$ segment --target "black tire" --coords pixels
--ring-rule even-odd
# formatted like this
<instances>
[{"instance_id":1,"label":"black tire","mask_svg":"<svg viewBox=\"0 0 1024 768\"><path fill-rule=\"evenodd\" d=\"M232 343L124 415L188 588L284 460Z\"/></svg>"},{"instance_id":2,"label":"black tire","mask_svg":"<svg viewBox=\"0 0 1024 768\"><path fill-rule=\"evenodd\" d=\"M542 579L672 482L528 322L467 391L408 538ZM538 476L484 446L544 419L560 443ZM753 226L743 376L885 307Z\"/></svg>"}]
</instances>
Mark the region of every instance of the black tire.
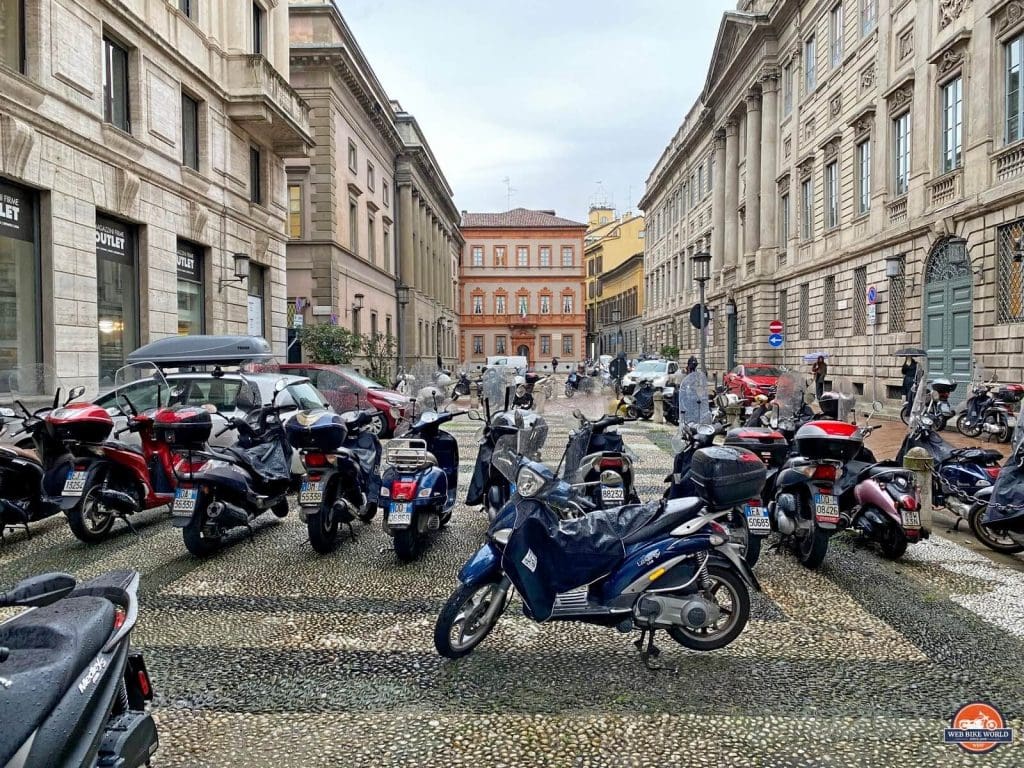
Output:
<instances>
[{"instance_id":1,"label":"black tire","mask_svg":"<svg viewBox=\"0 0 1024 768\"><path fill-rule=\"evenodd\" d=\"M975 422L973 426L967 426L966 421L969 415L965 412L958 417L955 425L958 432L965 436L974 438L979 436L982 431L981 422Z\"/></svg>"},{"instance_id":2,"label":"black tire","mask_svg":"<svg viewBox=\"0 0 1024 768\"><path fill-rule=\"evenodd\" d=\"M565 386L564 393L566 398L572 398L574 395L576 390L568 383Z\"/></svg>"},{"instance_id":3,"label":"black tire","mask_svg":"<svg viewBox=\"0 0 1024 768\"><path fill-rule=\"evenodd\" d=\"M532 410L534 407L534 399L533 395L528 393L521 400L521 407L527 410Z\"/></svg>"},{"instance_id":4,"label":"black tire","mask_svg":"<svg viewBox=\"0 0 1024 768\"><path fill-rule=\"evenodd\" d=\"M388 426L386 418L382 413L378 412L371 418L370 422L367 426L367 431L379 438L387 438Z\"/></svg>"},{"instance_id":5,"label":"black tire","mask_svg":"<svg viewBox=\"0 0 1024 768\"><path fill-rule=\"evenodd\" d=\"M394 548L398 559L404 562L410 562L416 559L422 548L422 538L413 525L408 528L396 531L394 535Z\"/></svg>"},{"instance_id":6,"label":"black tire","mask_svg":"<svg viewBox=\"0 0 1024 768\"><path fill-rule=\"evenodd\" d=\"M447 526L450 521L452 517L454 507L445 512L441 513L439 520L439 529L442 529Z\"/></svg>"},{"instance_id":7,"label":"black tire","mask_svg":"<svg viewBox=\"0 0 1024 768\"><path fill-rule=\"evenodd\" d=\"M626 418L633 420L636 420L640 418L640 411L635 405L631 404L626 407Z\"/></svg>"},{"instance_id":8,"label":"black tire","mask_svg":"<svg viewBox=\"0 0 1024 768\"><path fill-rule=\"evenodd\" d=\"M332 517L328 523L328 516L321 511L307 516L307 529L311 546L319 554L329 554L337 548L339 525L338 520Z\"/></svg>"},{"instance_id":9,"label":"black tire","mask_svg":"<svg viewBox=\"0 0 1024 768\"><path fill-rule=\"evenodd\" d=\"M376 516L377 510L377 504L371 501L368 501L362 505L356 515L358 519L364 523L369 523Z\"/></svg>"},{"instance_id":10,"label":"black tire","mask_svg":"<svg viewBox=\"0 0 1024 768\"><path fill-rule=\"evenodd\" d=\"M802 565L809 569L814 570L821 566L827 553L830 535L816 524L812 519L812 526L810 535L798 538L796 542L797 556Z\"/></svg>"},{"instance_id":11,"label":"black tire","mask_svg":"<svg viewBox=\"0 0 1024 768\"><path fill-rule=\"evenodd\" d=\"M987 504L977 503L972 506L968 518L970 529L981 543L994 551L1006 554L1016 554L1024 551L1024 547L1011 539L1005 533L1001 534L998 528L991 528L981 524L981 520L987 508Z\"/></svg>"},{"instance_id":12,"label":"black tire","mask_svg":"<svg viewBox=\"0 0 1024 768\"><path fill-rule=\"evenodd\" d=\"M452 635L461 617L463 628L467 620L479 621L495 597L495 592L500 582L494 581L472 587L460 585L446 602L435 624L434 639L435 648L441 656L451 659L458 659L467 655L486 638L496 624L504 608L496 612L491 622L486 625L470 624L474 631L468 639L463 633L464 642L453 644ZM479 602L472 604L475 599Z\"/></svg>"},{"instance_id":13,"label":"black tire","mask_svg":"<svg viewBox=\"0 0 1024 768\"><path fill-rule=\"evenodd\" d=\"M206 503L200 500L201 507L198 507L189 523L182 529L183 541L188 552L197 557L203 558L211 555L219 549L222 543L220 537L212 538L204 536L202 532L202 524L206 516L205 511Z\"/></svg>"},{"instance_id":14,"label":"black tire","mask_svg":"<svg viewBox=\"0 0 1024 768\"><path fill-rule=\"evenodd\" d=\"M910 416L912 408L912 402L908 401L902 406L900 413L900 417L901 421L905 424L909 424Z\"/></svg>"},{"instance_id":15,"label":"black tire","mask_svg":"<svg viewBox=\"0 0 1024 768\"><path fill-rule=\"evenodd\" d=\"M727 523L731 533L730 541L740 545L742 555L749 567L753 568L759 559L762 543L762 537L751 534L747 526L746 519L742 509L734 509Z\"/></svg>"},{"instance_id":16,"label":"black tire","mask_svg":"<svg viewBox=\"0 0 1024 768\"><path fill-rule=\"evenodd\" d=\"M723 588L729 589L731 605L728 622L721 632L712 635L701 630L694 630L678 626L670 628L668 632L674 641L687 648L698 651L711 651L725 647L735 640L742 632L748 623L750 610L750 597L745 581L731 568L716 564L708 566L708 574L713 583L712 598Z\"/></svg>"},{"instance_id":17,"label":"black tire","mask_svg":"<svg viewBox=\"0 0 1024 768\"><path fill-rule=\"evenodd\" d=\"M893 561L898 560L905 552L908 546L909 542L902 528L894 523L890 522L886 527L881 540L878 543L882 556Z\"/></svg>"},{"instance_id":18,"label":"black tire","mask_svg":"<svg viewBox=\"0 0 1024 768\"><path fill-rule=\"evenodd\" d=\"M934 419L934 427L935 431L940 432L946 429L948 419L944 416L937 414L933 417Z\"/></svg>"},{"instance_id":19,"label":"black tire","mask_svg":"<svg viewBox=\"0 0 1024 768\"><path fill-rule=\"evenodd\" d=\"M289 505L287 499L284 499L273 506L271 510L275 516L283 519L289 514Z\"/></svg>"},{"instance_id":20,"label":"black tire","mask_svg":"<svg viewBox=\"0 0 1024 768\"><path fill-rule=\"evenodd\" d=\"M76 538L85 543L93 544L103 541L108 537L116 519L116 514L112 511L106 509L94 495L104 486L101 482L97 482L85 489L78 504L73 508L65 511L69 526Z\"/></svg>"}]
</instances>

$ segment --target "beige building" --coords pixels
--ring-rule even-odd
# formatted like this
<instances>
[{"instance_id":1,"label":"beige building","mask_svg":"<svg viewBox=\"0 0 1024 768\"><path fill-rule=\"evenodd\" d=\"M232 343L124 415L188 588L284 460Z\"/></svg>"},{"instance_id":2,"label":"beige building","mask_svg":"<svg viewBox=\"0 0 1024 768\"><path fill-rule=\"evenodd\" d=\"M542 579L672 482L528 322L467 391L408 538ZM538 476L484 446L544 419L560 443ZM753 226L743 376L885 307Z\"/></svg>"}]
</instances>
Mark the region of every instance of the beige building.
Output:
<instances>
[{"instance_id":1,"label":"beige building","mask_svg":"<svg viewBox=\"0 0 1024 768\"><path fill-rule=\"evenodd\" d=\"M527 357L529 365L549 371L553 358L558 358L560 371L585 358L584 269L583 254L586 225L556 216L554 212L518 208L502 213L462 213L462 232L465 242L460 273L461 311L461 358L470 369L479 369L489 355L518 355Z\"/></svg>"},{"instance_id":2,"label":"beige building","mask_svg":"<svg viewBox=\"0 0 1024 768\"><path fill-rule=\"evenodd\" d=\"M600 355L624 352L631 360L640 354L643 335L643 263L645 224L643 217L629 212L618 218L612 208L597 206L591 208L588 217L588 229L585 236L587 347L586 358L597 359Z\"/></svg>"},{"instance_id":3,"label":"beige building","mask_svg":"<svg viewBox=\"0 0 1024 768\"><path fill-rule=\"evenodd\" d=\"M848 0L825 2L746 0L724 15L704 90L652 170L643 202L648 221L645 255L648 288L645 327L648 348L676 339L686 354L699 343L683 316L698 296L691 275L691 256L706 249L712 253L712 280L706 285L712 314L708 368L720 374L736 361L767 360L797 366L806 353L830 351L832 381L870 397L874 359L878 359L878 396L898 398L899 362L892 353L906 345L927 347L932 370L967 379L973 357L1003 380L1024 379L1024 310L1020 251L1024 226L1018 207L1024 199L1024 124L1019 87L1024 40L1024 6L1015 0L935 1ZM784 346L776 351L767 343L772 319L784 322Z\"/></svg>"},{"instance_id":4,"label":"beige building","mask_svg":"<svg viewBox=\"0 0 1024 768\"><path fill-rule=\"evenodd\" d=\"M259 333L267 336L281 354L285 347L285 181L283 158L304 156L310 143L307 106L289 85L288 6L272 2L147 2L137 0L101 5L81 0L7 0L0 4L0 361L4 368L41 362L55 365L60 376L106 385L129 351L153 339L175 333Z\"/></svg>"}]
</instances>

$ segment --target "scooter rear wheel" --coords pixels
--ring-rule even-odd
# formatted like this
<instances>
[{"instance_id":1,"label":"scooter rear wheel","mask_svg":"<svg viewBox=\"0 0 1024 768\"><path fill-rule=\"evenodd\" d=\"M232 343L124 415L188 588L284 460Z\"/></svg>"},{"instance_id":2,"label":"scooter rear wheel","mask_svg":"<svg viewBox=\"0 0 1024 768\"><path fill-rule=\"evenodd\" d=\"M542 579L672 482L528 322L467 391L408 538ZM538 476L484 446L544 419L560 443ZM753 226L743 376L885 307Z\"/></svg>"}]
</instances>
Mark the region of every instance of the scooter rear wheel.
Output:
<instances>
[{"instance_id":1,"label":"scooter rear wheel","mask_svg":"<svg viewBox=\"0 0 1024 768\"><path fill-rule=\"evenodd\" d=\"M103 487L101 483L97 483L87 488L78 505L65 513L70 527L76 538L86 543L97 543L107 538L115 522L116 514L107 508L99 501L98 494Z\"/></svg>"},{"instance_id":2,"label":"scooter rear wheel","mask_svg":"<svg viewBox=\"0 0 1024 768\"><path fill-rule=\"evenodd\" d=\"M909 542L903 530L894 523L887 525L885 530L882 534L882 538L878 541L879 547L884 558L891 560L898 560L905 552L908 546Z\"/></svg>"},{"instance_id":3,"label":"scooter rear wheel","mask_svg":"<svg viewBox=\"0 0 1024 768\"><path fill-rule=\"evenodd\" d=\"M1024 546L1019 544L1007 535L987 526L982 525L981 521L987 508L987 504L975 503L968 514L969 527L979 541L986 546L994 551L1007 554L1016 554L1024 551Z\"/></svg>"},{"instance_id":4,"label":"scooter rear wheel","mask_svg":"<svg viewBox=\"0 0 1024 768\"><path fill-rule=\"evenodd\" d=\"M205 508L193 515L192 520L182 529L183 541L186 548L191 554L197 557L208 557L219 549L221 545L221 538L204 536L202 529L202 523L205 519Z\"/></svg>"},{"instance_id":5,"label":"scooter rear wheel","mask_svg":"<svg viewBox=\"0 0 1024 768\"><path fill-rule=\"evenodd\" d=\"M982 427L980 422L976 421L972 424L968 424L968 415L966 412L960 414L956 422L956 429L963 435L969 437L978 437L982 431Z\"/></svg>"},{"instance_id":6,"label":"scooter rear wheel","mask_svg":"<svg viewBox=\"0 0 1024 768\"><path fill-rule=\"evenodd\" d=\"M711 589L704 593L704 597L718 604L723 614L721 627L717 622L714 626L696 629L680 626L673 627L667 630L673 640L687 648L699 651L710 651L725 647L736 639L748 623L750 610L750 596L746 585L740 576L733 569L711 564L708 568L708 574L712 584ZM673 594L675 598L683 595Z\"/></svg>"},{"instance_id":7,"label":"scooter rear wheel","mask_svg":"<svg viewBox=\"0 0 1024 768\"><path fill-rule=\"evenodd\" d=\"M396 531L394 537L394 547L397 557L404 562L410 562L416 559L422 548L422 538L418 532L413 526L408 528Z\"/></svg>"},{"instance_id":8,"label":"scooter rear wheel","mask_svg":"<svg viewBox=\"0 0 1024 768\"><path fill-rule=\"evenodd\" d=\"M321 511L307 516L307 529L311 546L318 554L329 554L337 547L339 523L332 515L328 523L328 516Z\"/></svg>"},{"instance_id":9,"label":"scooter rear wheel","mask_svg":"<svg viewBox=\"0 0 1024 768\"><path fill-rule=\"evenodd\" d=\"M821 566L827 553L830 535L812 521L812 529L809 534L797 539L797 556L802 565L809 569L814 570Z\"/></svg>"}]
</instances>

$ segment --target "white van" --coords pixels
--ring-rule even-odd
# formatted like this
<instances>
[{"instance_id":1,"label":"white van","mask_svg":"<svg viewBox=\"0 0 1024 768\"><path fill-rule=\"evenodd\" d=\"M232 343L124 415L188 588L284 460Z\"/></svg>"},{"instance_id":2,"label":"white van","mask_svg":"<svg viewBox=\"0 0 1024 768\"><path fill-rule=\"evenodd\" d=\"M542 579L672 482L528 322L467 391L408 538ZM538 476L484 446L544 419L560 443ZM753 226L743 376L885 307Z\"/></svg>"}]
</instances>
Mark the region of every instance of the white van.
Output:
<instances>
[{"instance_id":1,"label":"white van","mask_svg":"<svg viewBox=\"0 0 1024 768\"><path fill-rule=\"evenodd\" d=\"M512 367L520 374L524 374L528 366L528 359L524 356L518 356L503 355L499 356L488 356L486 359L486 368L490 368L494 366L508 366Z\"/></svg>"}]
</instances>

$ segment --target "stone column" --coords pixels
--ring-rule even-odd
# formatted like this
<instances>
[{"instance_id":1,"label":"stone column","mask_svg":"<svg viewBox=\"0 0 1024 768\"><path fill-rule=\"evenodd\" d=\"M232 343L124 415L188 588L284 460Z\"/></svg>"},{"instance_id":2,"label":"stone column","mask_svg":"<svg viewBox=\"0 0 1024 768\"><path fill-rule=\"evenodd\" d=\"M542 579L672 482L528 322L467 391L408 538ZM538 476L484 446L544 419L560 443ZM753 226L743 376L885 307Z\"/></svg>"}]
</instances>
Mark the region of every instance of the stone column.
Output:
<instances>
[{"instance_id":1,"label":"stone column","mask_svg":"<svg viewBox=\"0 0 1024 768\"><path fill-rule=\"evenodd\" d=\"M410 185L404 184L399 189L399 261L399 265L401 282L406 285L411 284L414 270L413 237L413 211L412 190Z\"/></svg>"},{"instance_id":2,"label":"stone column","mask_svg":"<svg viewBox=\"0 0 1024 768\"><path fill-rule=\"evenodd\" d=\"M745 200L744 253L749 254L756 252L760 244L760 214L762 177L761 172L761 94L757 89L751 89L746 96L747 109L746 126L746 171Z\"/></svg>"},{"instance_id":3,"label":"stone column","mask_svg":"<svg viewBox=\"0 0 1024 768\"><path fill-rule=\"evenodd\" d=\"M760 246L774 248L777 244L776 228L777 222L777 196L774 192L777 173L778 133L778 104L779 72L775 67L762 70L761 153L760 173L761 181L760 231Z\"/></svg>"},{"instance_id":4,"label":"stone column","mask_svg":"<svg viewBox=\"0 0 1024 768\"><path fill-rule=\"evenodd\" d=\"M739 183L738 164L738 126L735 119L730 119L726 122L725 133L725 161L723 169L724 185L724 267L734 267L737 262L738 245L737 241L738 223L738 187Z\"/></svg>"}]
</instances>

